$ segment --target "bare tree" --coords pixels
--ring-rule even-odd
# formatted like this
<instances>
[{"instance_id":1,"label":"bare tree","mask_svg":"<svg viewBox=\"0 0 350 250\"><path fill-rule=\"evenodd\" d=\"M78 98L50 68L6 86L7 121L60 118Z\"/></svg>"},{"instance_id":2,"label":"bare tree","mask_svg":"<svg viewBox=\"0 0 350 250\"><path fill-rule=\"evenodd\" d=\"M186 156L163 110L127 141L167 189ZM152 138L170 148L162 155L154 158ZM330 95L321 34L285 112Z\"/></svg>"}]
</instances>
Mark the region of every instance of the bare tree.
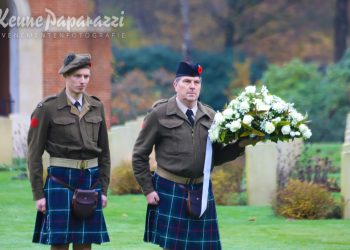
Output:
<instances>
[{"instance_id":1,"label":"bare tree","mask_svg":"<svg viewBox=\"0 0 350 250\"><path fill-rule=\"evenodd\" d=\"M342 57L347 47L346 42L347 35L348 31L348 15L347 11L348 5L348 0L336 0L335 12L334 25L334 60L335 62L339 61Z\"/></svg>"},{"instance_id":2,"label":"bare tree","mask_svg":"<svg viewBox=\"0 0 350 250\"><path fill-rule=\"evenodd\" d=\"M190 29L189 12L190 10L188 0L180 0L180 4L182 20L182 34L183 38L182 43L182 49L183 59L186 60L190 61L191 60L192 44Z\"/></svg>"}]
</instances>

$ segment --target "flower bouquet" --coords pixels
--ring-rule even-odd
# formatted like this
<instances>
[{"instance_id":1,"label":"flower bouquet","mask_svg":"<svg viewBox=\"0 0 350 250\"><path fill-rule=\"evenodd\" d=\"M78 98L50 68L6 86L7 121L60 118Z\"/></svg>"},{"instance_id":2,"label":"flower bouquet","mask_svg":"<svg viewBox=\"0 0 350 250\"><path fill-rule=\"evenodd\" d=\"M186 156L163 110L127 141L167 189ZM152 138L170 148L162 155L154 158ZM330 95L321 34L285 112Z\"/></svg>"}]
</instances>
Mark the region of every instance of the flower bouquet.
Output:
<instances>
[{"instance_id":1,"label":"flower bouquet","mask_svg":"<svg viewBox=\"0 0 350 250\"><path fill-rule=\"evenodd\" d=\"M244 137L261 137L262 141L270 140L275 142L280 141L287 141L291 139L298 138L309 139L312 135L311 131L306 124L308 123L306 114L305 116L296 111L292 104L286 102L279 97L269 93L267 88L263 85L259 92L255 86L248 86L237 98L232 100L225 108L222 112L217 112L214 118L214 122L209 130L209 136L212 142L217 142L223 144L227 144Z\"/></svg>"}]
</instances>

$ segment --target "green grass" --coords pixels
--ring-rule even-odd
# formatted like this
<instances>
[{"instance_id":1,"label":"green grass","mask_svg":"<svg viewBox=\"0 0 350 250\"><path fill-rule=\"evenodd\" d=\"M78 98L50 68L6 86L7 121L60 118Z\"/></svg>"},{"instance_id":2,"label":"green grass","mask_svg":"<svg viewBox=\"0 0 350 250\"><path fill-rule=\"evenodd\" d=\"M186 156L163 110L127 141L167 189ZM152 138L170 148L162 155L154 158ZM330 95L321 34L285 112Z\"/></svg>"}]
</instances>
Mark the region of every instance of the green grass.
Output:
<instances>
[{"instance_id":1,"label":"green grass","mask_svg":"<svg viewBox=\"0 0 350 250\"><path fill-rule=\"evenodd\" d=\"M350 220L320 220L310 221L302 220L298 221L275 217L270 207L247 207L243 206L229 207L218 206L218 216L223 249L264 249L268 250L275 249L325 249L329 250L338 249L350 249ZM1 216L0 225L0 249L12 250L43 249L49 249L49 247L31 243L31 239L35 220L35 210L28 180L11 180L11 177L16 176L19 172L0 172L0 212ZM135 196L130 195L126 196L109 196L109 203L105 211L105 215L110 236L112 242L98 246L94 246L94 249L103 249L107 250L114 249L130 250L137 249L161 249L155 245L142 243L146 205L144 197L140 195Z\"/></svg>"}]
</instances>

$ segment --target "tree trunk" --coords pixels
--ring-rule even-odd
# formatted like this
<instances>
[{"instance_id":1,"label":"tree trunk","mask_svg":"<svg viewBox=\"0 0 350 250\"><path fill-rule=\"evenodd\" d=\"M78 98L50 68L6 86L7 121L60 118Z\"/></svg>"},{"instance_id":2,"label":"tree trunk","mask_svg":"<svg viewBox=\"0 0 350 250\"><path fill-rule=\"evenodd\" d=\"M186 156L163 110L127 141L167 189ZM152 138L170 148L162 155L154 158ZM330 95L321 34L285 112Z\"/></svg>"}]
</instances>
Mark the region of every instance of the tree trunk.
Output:
<instances>
[{"instance_id":1,"label":"tree trunk","mask_svg":"<svg viewBox=\"0 0 350 250\"><path fill-rule=\"evenodd\" d=\"M342 57L347 47L346 43L348 28L348 19L347 14L348 0L336 0L335 16L334 23L334 60L335 62L339 61Z\"/></svg>"},{"instance_id":2,"label":"tree trunk","mask_svg":"<svg viewBox=\"0 0 350 250\"><path fill-rule=\"evenodd\" d=\"M181 13L182 17L182 34L183 38L182 43L182 49L183 59L189 61L191 60L192 44L190 30L189 11L189 5L188 0L180 0Z\"/></svg>"}]
</instances>

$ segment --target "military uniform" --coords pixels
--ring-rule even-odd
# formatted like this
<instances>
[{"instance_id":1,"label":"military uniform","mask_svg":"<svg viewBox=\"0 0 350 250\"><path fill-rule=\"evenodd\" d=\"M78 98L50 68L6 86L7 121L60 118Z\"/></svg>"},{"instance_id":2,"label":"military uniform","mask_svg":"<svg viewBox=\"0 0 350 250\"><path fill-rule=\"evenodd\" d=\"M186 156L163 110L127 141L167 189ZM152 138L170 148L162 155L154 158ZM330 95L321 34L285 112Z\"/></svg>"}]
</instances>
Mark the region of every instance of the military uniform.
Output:
<instances>
[{"instance_id":1,"label":"military uniform","mask_svg":"<svg viewBox=\"0 0 350 250\"><path fill-rule=\"evenodd\" d=\"M83 93L83 104L80 111L72 104L64 88L59 94L45 98L33 112L28 137L28 167L34 200L46 198L46 214L38 211L33 238L33 242L52 245L73 243L82 244L109 242L109 238L102 210L102 203L101 194L107 195L110 176L110 157L107 130L103 105L98 98ZM72 207L71 203L73 192L50 176L52 176L74 188L90 189L95 185L98 192L98 206L93 216L85 219L76 218L72 213ZM65 60L65 66L59 70L63 74L89 64L87 56L75 55ZM45 184L43 182L43 172L42 155L45 149L50 156L50 164Z\"/></svg>"},{"instance_id":2,"label":"military uniform","mask_svg":"<svg viewBox=\"0 0 350 250\"><path fill-rule=\"evenodd\" d=\"M132 162L135 176L145 195L157 190L160 200L158 206L148 205L144 241L155 243L166 249L221 249L214 199L210 183L208 207L201 219L191 219L186 212L187 190L197 190L202 188L203 170L208 132L213 120L215 113L211 108L198 102L198 108L193 128L185 114L178 108L175 97L158 102L144 120L143 127L136 141L133 152ZM213 165L218 165L236 158L244 152L244 148L239 147L237 142L224 147L217 144L213 144ZM149 164L149 155L154 145L157 165L156 173L152 176Z\"/></svg>"}]
</instances>

